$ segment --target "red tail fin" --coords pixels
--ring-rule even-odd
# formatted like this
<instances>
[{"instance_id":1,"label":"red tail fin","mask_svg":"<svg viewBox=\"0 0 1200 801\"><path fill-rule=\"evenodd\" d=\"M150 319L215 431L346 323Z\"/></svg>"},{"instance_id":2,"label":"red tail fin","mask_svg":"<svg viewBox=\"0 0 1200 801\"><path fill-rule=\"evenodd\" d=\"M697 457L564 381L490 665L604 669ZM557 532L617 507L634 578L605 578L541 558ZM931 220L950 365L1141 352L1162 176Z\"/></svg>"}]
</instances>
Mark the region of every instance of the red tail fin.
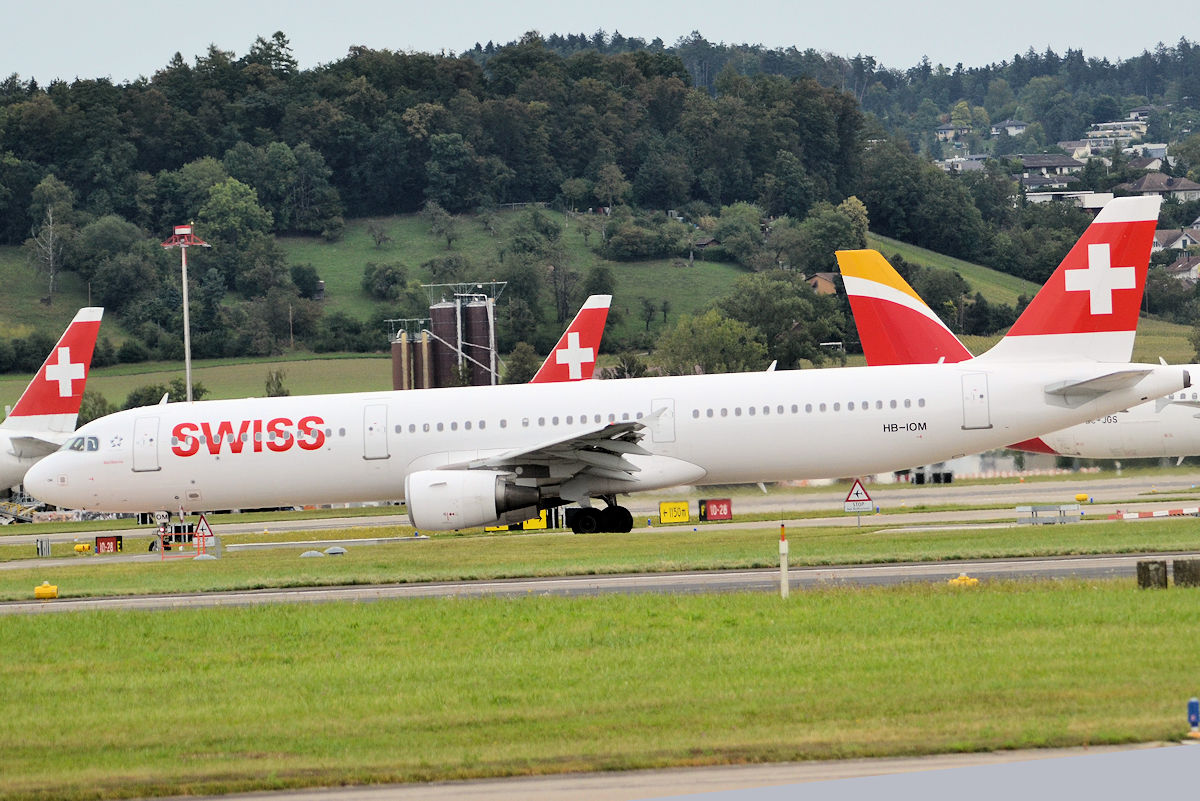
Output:
<instances>
[{"instance_id":1,"label":"red tail fin","mask_svg":"<svg viewBox=\"0 0 1200 801\"><path fill-rule=\"evenodd\" d=\"M72 431L79 410L103 312L99 307L81 308L2 425L6 427L29 430Z\"/></svg>"},{"instance_id":2,"label":"red tail fin","mask_svg":"<svg viewBox=\"0 0 1200 801\"><path fill-rule=\"evenodd\" d=\"M1130 360L1161 198L1155 197L1125 197L1108 202L1004 338L985 357L1035 359L1080 359L1113 362Z\"/></svg>"},{"instance_id":3,"label":"red tail fin","mask_svg":"<svg viewBox=\"0 0 1200 801\"><path fill-rule=\"evenodd\" d=\"M588 298L530 383L560 382L592 379L596 361L611 301L611 295L593 295Z\"/></svg>"},{"instance_id":4,"label":"red tail fin","mask_svg":"<svg viewBox=\"0 0 1200 801\"><path fill-rule=\"evenodd\" d=\"M873 250L837 251L836 256L868 365L894 365L961 361L972 358L971 354L935 313L924 302L881 254Z\"/></svg>"}]
</instances>

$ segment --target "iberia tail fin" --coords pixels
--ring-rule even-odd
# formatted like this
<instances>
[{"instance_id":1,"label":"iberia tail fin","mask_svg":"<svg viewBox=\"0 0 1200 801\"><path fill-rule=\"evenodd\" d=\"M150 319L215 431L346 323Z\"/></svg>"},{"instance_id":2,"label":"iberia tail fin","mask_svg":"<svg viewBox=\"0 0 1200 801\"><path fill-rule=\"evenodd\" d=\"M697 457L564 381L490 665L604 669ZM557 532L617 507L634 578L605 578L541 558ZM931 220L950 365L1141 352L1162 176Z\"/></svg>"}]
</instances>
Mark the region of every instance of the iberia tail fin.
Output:
<instances>
[{"instance_id":1,"label":"iberia tail fin","mask_svg":"<svg viewBox=\"0 0 1200 801\"><path fill-rule=\"evenodd\" d=\"M103 312L101 307L86 307L79 310L54 348L0 427L28 431L66 433L74 430Z\"/></svg>"},{"instance_id":2,"label":"iberia tail fin","mask_svg":"<svg viewBox=\"0 0 1200 801\"><path fill-rule=\"evenodd\" d=\"M1130 361L1161 198L1155 196L1118 198L1107 203L1003 339L979 358L1034 360L1084 360L1106 362L1126 362Z\"/></svg>"},{"instance_id":3,"label":"iberia tail fin","mask_svg":"<svg viewBox=\"0 0 1200 801\"><path fill-rule=\"evenodd\" d=\"M592 379L598 352L611 302L611 295L591 295L585 302L530 383L560 382Z\"/></svg>"},{"instance_id":4,"label":"iberia tail fin","mask_svg":"<svg viewBox=\"0 0 1200 801\"><path fill-rule=\"evenodd\" d=\"M836 256L868 366L895 365L962 361L973 357L971 353L878 251L871 250L836 251Z\"/></svg>"}]
</instances>

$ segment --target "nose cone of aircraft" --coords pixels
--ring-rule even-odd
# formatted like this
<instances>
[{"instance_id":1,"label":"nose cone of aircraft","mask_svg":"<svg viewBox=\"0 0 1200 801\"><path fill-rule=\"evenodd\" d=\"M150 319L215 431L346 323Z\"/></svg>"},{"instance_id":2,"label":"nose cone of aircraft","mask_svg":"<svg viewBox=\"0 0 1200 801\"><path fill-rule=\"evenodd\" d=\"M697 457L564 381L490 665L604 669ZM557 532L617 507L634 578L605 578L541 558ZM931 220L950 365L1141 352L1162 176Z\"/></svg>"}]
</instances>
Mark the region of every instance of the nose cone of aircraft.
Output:
<instances>
[{"instance_id":1,"label":"nose cone of aircraft","mask_svg":"<svg viewBox=\"0 0 1200 801\"><path fill-rule=\"evenodd\" d=\"M69 487L66 475L61 475L58 469L60 462L56 454L52 454L32 465L26 473L24 479L25 491L33 497L44 502L56 505L65 505L66 501L63 495L63 490Z\"/></svg>"}]
</instances>

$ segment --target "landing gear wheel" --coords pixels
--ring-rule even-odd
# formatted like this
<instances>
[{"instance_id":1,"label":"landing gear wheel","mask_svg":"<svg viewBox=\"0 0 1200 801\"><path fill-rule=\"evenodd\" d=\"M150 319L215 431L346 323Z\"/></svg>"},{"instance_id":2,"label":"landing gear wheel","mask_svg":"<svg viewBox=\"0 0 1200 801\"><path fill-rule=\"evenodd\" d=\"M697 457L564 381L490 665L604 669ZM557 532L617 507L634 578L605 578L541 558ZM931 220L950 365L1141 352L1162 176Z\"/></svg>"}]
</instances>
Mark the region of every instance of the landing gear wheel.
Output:
<instances>
[{"instance_id":1,"label":"landing gear wheel","mask_svg":"<svg viewBox=\"0 0 1200 801\"><path fill-rule=\"evenodd\" d=\"M626 533L631 532L633 525L632 513L624 507L615 505L605 508L600 514L600 520L603 532Z\"/></svg>"},{"instance_id":2,"label":"landing gear wheel","mask_svg":"<svg viewBox=\"0 0 1200 801\"><path fill-rule=\"evenodd\" d=\"M580 509L574 516L572 526L572 531L577 534L586 534L595 533L601 530L601 512L588 506Z\"/></svg>"}]
</instances>

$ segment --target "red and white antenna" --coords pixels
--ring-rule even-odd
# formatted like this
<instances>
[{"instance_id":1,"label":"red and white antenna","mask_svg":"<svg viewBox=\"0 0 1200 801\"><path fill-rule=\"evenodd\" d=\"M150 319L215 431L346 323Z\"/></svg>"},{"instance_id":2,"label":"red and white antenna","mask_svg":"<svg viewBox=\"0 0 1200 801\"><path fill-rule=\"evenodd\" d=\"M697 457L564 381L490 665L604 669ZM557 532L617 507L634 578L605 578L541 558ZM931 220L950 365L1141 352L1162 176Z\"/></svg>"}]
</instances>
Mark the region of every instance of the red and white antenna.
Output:
<instances>
[{"instance_id":1,"label":"red and white antenna","mask_svg":"<svg viewBox=\"0 0 1200 801\"><path fill-rule=\"evenodd\" d=\"M191 370L189 301L188 296L187 248L192 246L205 247L211 247L207 243L195 236L192 230L192 224L175 226L173 235L162 243L162 247L167 248L179 247L181 251L182 261L182 292L185 362L186 399L189 403L193 400Z\"/></svg>"}]
</instances>

